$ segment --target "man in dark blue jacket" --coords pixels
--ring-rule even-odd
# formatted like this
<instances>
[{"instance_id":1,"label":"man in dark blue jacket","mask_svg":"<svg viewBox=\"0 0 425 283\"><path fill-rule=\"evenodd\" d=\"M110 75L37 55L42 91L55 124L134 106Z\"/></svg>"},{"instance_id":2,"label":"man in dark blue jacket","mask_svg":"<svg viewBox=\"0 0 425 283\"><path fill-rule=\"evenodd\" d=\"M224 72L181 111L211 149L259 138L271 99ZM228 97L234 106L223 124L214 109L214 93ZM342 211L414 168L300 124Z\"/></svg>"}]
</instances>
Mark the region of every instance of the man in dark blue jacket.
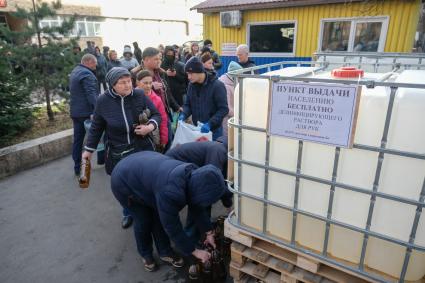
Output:
<instances>
[{"instance_id":1,"label":"man in dark blue jacket","mask_svg":"<svg viewBox=\"0 0 425 283\"><path fill-rule=\"evenodd\" d=\"M158 219L147 219L145 212L147 208L159 214L159 219L165 231L178 249L186 256L192 255L204 262L208 260L211 256L207 251L196 249L196 244L184 232L178 213L187 205L189 210L193 213L198 229L207 234L206 242L215 247L213 227L209 218L205 213L205 208L219 200L225 191L225 181L219 169L211 165L207 165L199 168L194 164L178 161L159 153L146 151L133 154L124 159L117 165L112 173L111 180L112 191L119 202L123 205L128 205L135 221L134 227L137 246L142 258L152 254L152 239L145 233L151 233L146 223L157 223Z\"/></svg>"},{"instance_id":2,"label":"man in dark blue jacket","mask_svg":"<svg viewBox=\"0 0 425 283\"><path fill-rule=\"evenodd\" d=\"M225 178L227 175L227 136L223 136L214 141L194 142L182 144L168 151L166 155L170 157L183 162L192 163L200 167L208 164L213 165L219 169ZM196 224L193 215L188 213L185 229L186 233L194 240L198 240L200 236L199 231L196 230ZM223 205L227 208L232 207L233 201L232 202L233 194L227 188L221 199ZM208 217L211 215L211 206L207 210Z\"/></svg>"},{"instance_id":3,"label":"man in dark blue jacket","mask_svg":"<svg viewBox=\"0 0 425 283\"><path fill-rule=\"evenodd\" d=\"M73 121L74 136L73 137L73 148L72 155L74 162L74 173L78 176L80 172L81 157L84 138L86 131L84 125L84 121L91 118L95 107L97 96L99 95L98 82L94 73L96 69L97 61L96 57L91 54L86 54L81 58L81 63L74 68L70 75L70 115Z\"/></svg>"},{"instance_id":4,"label":"man in dark blue jacket","mask_svg":"<svg viewBox=\"0 0 425 283\"><path fill-rule=\"evenodd\" d=\"M223 132L222 123L223 119L228 113L227 94L226 89L223 83L217 79L215 73L207 73L198 57L193 57L185 64L185 71L187 74L190 82L188 86L187 97L183 108L183 112L179 115L179 120L184 120L192 114L192 120L195 125L199 122L204 124L201 129L201 132L205 133L212 131L214 140L221 136Z\"/></svg>"}]
</instances>

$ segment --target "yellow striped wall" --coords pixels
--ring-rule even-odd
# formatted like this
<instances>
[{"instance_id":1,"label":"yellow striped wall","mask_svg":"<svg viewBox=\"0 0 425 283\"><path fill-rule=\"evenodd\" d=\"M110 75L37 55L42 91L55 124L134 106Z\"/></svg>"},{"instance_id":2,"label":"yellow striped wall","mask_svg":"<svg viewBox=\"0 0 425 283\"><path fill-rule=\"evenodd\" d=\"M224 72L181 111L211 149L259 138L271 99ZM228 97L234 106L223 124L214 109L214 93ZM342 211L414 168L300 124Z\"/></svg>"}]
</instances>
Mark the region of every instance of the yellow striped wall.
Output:
<instances>
[{"instance_id":1,"label":"yellow striped wall","mask_svg":"<svg viewBox=\"0 0 425 283\"><path fill-rule=\"evenodd\" d=\"M389 16L389 24L384 52L411 52L413 45L414 37L419 17L420 4L420 0L391 0L379 1L375 0L367 4L360 2L343 4L321 5L297 7L242 11L243 22L241 28L220 28L220 22L219 13L214 13L204 14L204 39L208 38L212 40L215 49L221 52L221 43L228 42L235 42L238 44L246 43L246 24L250 22L265 22L272 21L293 20L297 20L296 51L295 57L310 57L317 49L319 37L320 23L320 19L327 18L333 18L383 16Z\"/></svg>"}]
</instances>

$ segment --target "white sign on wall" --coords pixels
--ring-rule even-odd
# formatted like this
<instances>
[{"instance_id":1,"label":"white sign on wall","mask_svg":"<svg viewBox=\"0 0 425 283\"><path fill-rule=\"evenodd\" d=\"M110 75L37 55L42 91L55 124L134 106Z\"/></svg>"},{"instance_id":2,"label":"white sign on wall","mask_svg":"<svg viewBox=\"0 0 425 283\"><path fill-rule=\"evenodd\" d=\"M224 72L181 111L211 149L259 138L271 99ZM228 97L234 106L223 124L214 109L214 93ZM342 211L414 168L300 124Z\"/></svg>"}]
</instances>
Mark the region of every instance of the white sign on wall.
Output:
<instances>
[{"instance_id":1,"label":"white sign on wall","mask_svg":"<svg viewBox=\"0 0 425 283\"><path fill-rule=\"evenodd\" d=\"M347 148L351 148L353 144L361 87L357 86L340 84L306 83L298 82L274 82L272 88L272 92L270 104L269 123L269 134L291 138Z\"/></svg>"},{"instance_id":2,"label":"white sign on wall","mask_svg":"<svg viewBox=\"0 0 425 283\"><path fill-rule=\"evenodd\" d=\"M221 55L224 56L236 56L237 43L222 43L221 48Z\"/></svg>"}]
</instances>

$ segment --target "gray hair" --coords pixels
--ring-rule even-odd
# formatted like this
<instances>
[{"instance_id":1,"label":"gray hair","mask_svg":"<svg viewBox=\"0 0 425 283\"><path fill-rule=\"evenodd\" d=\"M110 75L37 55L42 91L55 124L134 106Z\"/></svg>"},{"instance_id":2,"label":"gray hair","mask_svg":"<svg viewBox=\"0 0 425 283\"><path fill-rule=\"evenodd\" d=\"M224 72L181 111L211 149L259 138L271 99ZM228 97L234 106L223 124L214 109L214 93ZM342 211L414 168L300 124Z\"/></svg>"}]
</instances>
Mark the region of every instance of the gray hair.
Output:
<instances>
[{"instance_id":1,"label":"gray hair","mask_svg":"<svg viewBox=\"0 0 425 283\"><path fill-rule=\"evenodd\" d=\"M151 57L155 56L161 52L156 48L152 47L148 47L146 48L145 48L142 54L142 59L145 59L147 57Z\"/></svg>"},{"instance_id":2,"label":"gray hair","mask_svg":"<svg viewBox=\"0 0 425 283\"><path fill-rule=\"evenodd\" d=\"M91 54L85 54L81 59L81 64L85 65L86 64L92 62L97 62L97 60L95 56Z\"/></svg>"},{"instance_id":3,"label":"gray hair","mask_svg":"<svg viewBox=\"0 0 425 283\"><path fill-rule=\"evenodd\" d=\"M237 48L236 50L241 52L243 52L247 54L249 53L249 49L248 45L244 44L240 44Z\"/></svg>"}]
</instances>

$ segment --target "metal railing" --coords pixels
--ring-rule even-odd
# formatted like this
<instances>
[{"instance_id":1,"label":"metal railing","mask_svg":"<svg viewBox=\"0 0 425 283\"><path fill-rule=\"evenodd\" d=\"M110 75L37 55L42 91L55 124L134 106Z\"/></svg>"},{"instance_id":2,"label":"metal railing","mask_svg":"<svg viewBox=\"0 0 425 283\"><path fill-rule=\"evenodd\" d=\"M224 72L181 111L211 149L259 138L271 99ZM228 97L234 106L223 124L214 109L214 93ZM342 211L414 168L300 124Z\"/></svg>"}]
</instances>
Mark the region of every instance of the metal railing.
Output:
<instances>
[{"instance_id":1,"label":"metal railing","mask_svg":"<svg viewBox=\"0 0 425 283\"><path fill-rule=\"evenodd\" d=\"M269 76L254 74L255 70L266 69L270 71L272 67L277 66L283 67L289 64L299 66L307 65L320 66L320 70L324 70L329 66L327 62L285 61L256 67L240 71L232 72L231 75L237 78L239 85L239 92L235 93L239 98L237 121L233 118L229 120L229 126L237 129L237 152L229 151L228 158L233 160L237 171L237 182L228 188L237 195L237 222L230 218L230 222L237 227L282 245L310 255L321 260L346 269L361 275L366 278L380 282L387 282L387 279L377 274L365 271L365 260L369 237L374 237L406 248L405 254L399 282L404 282L412 251L425 252L425 247L414 243L416 234L423 207L425 207L425 178L423 181L422 188L417 200L407 198L380 192L380 186L379 182L382 169L382 165L386 155L392 155L421 160L425 160L425 153L410 152L386 148L387 140L392 114L395 97L399 88L412 88L425 89L425 84L396 83L379 80L338 80L318 78L303 76L288 77L276 76ZM320 178L302 173L301 167L304 141L298 140L298 150L297 163L295 172L274 167L269 165L270 149L270 140L271 136L267 129L254 127L243 124L243 102L244 78L254 78L268 80L271 92L271 82L288 81L352 84L361 85L369 88L380 87L385 87L390 89L389 101L380 146L378 147L355 143L352 147L360 150L378 153L373 189L359 187L337 181L340 153L340 147L335 148L332 176L330 180ZM375 204L377 198L387 199L416 207L416 212L411 229L409 240L405 241L375 232L370 230ZM369 208L366 224L363 229L331 218L334 199L335 190L348 190L370 196ZM360 259L357 268L328 257L328 247L331 224L361 233L363 237ZM307 180L322 184L329 185L329 197L328 208L326 217L303 210L298 207L300 180ZM322 253L315 253L296 244L297 219L298 215L304 215L322 221L326 226ZM293 207L285 205L268 199L268 181L269 171L295 177L295 189ZM292 212L292 228L291 241L287 242L266 233L267 217L268 206L273 206ZM242 130L266 133L266 151L264 163L253 162L242 158L243 149L242 144ZM241 224L241 201L242 197L248 198L263 203L263 216L262 233ZM263 193L263 198L243 192L241 183L243 174L242 165L250 166L264 170L265 175ZM252 74L243 74L248 70ZM394 67L399 69L400 65Z\"/></svg>"},{"instance_id":2,"label":"metal railing","mask_svg":"<svg viewBox=\"0 0 425 283\"><path fill-rule=\"evenodd\" d=\"M387 72L393 69L398 68L402 70L414 69L419 70L425 70L425 53L420 54L396 53L386 53L350 52L325 52L319 53L314 53L313 61L282 61L243 69L243 71L234 71L229 74L239 74L243 73L248 74L256 74L265 72L269 72L277 68L283 69L282 68L290 66L295 66L299 67L308 65L313 66L318 66L326 68L330 66L355 66L359 68L364 68L375 73L380 72Z\"/></svg>"}]
</instances>

